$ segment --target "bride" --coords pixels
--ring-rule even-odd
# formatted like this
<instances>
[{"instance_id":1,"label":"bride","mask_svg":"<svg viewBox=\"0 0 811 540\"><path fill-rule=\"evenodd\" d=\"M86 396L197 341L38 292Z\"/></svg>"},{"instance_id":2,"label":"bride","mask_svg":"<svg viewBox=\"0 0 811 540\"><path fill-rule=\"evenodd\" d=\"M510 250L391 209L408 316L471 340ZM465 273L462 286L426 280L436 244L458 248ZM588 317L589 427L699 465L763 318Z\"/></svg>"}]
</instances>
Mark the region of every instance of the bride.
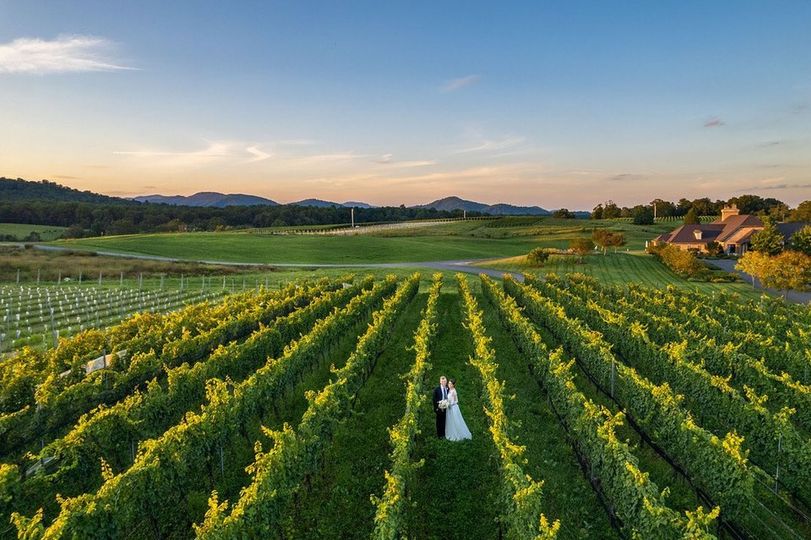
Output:
<instances>
[{"instance_id":1,"label":"bride","mask_svg":"<svg viewBox=\"0 0 811 540\"><path fill-rule=\"evenodd\" d=\"M451 378L448 382L449 391L448 396L448 405L445 432L446 439L452 441L458 441L472 438L471 432L468 429L462 415L458 402L458 398L456 389L455 380Z\"/></svg>"}]
</instances>

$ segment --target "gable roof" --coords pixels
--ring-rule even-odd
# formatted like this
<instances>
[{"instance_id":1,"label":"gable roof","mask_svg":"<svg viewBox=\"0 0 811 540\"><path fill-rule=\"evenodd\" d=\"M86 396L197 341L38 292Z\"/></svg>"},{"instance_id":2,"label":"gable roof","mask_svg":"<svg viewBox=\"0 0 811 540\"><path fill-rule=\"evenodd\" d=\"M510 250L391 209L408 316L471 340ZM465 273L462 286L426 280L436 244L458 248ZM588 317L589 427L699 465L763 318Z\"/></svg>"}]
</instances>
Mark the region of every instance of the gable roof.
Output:
<instances>
[{"instance_id":1,"label":"gable roof","mask_svg":"<svg viewBox=\"0 0 811 540\"><path fill-rule=\"evenodd\" d=\"M706 243L712 241L716 241L718 237L724 229L724 225L719 223L712 223L710 224L689 224L683 225L671 232L659 236L656 240L669 243L683 243L694 244L698 242ZM702 238L697 240L694 233L699 229L702 233Z\"/></svg>"},{"instance_id":2,"label":"gable roof","mask_svg":"<svg viewBox=\"0 0 811 540\"><path fill-rule=\"evenodd\" d=\"M777 229L781 232L784 237L786 241L790 240L793 235L798 232L804 227L809 225L809 223L801 222L791 222L787 223L777 223L776 225Z\"/></svg>"},{"instance_id":3,"label":"gable roof","mask_svg":"<svg viewBox=\"0 0 811 540\"><path fill-rule=\"evenodd\" d=\"M723 230L718 236L717 241L722 243L726 241L736 234L740 229L745 228L757 227L762 228L764 223L756 216L743 214L745 215L737 215L728 217L725 221L717 221L712 223L712 225L723 225Z\"/></svg>"}]
</instances>

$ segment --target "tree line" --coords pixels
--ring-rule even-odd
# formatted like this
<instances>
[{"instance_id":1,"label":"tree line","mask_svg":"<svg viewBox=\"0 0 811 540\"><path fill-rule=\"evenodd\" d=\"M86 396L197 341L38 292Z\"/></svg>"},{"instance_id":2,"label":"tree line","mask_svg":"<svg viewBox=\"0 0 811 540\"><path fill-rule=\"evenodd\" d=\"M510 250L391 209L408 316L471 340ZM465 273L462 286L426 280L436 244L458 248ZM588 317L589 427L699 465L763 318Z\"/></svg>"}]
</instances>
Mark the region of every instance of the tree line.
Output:
<instances>
[{"instance_id":1,"label":"tree line","mask_svg":"<svg viewBox=\"0 0 811 540\"><path fill-rule=\"evenodd\" d=\"M713 201L708 197L689 200L683 197L676 202L660 199L656 199L647 205L638 205L631 207L621 207L610 200L597 205L592 211L591 219L600 219L632 218L635 224L653 224L654 208L656 217L684 217L686 222L697 223L700 216L720 216L723 207L735 204L742 214L749 214L769 217L777 221L806 221L811 222L811 200L800 203L797 208L793 209L785 203L775 198L764 198L757 195L743 195L725 200L717 200Z\"/></svg>"},{"instance_id":2,"label":"tree line","mask_svg":"<svg viewBox=\"0 0 811 540\"><path fill-rule=\"evenodd\" d=\"M324 225L350 222L350 209L341 207L269 206L231 206L223 208L178 206L162 204L136 203L130 205L99 203L44 201L4 201L0 202L0 222L32 224L67 227L64 237L114 235L159 232L209 231L236 228ZM424 208L411 208L401 207L355 208L355 223L403 221L407 220L461 217L462 211L442 211ZM469 217L480 214L468 212Z\"/></svg>"}]
</instances>

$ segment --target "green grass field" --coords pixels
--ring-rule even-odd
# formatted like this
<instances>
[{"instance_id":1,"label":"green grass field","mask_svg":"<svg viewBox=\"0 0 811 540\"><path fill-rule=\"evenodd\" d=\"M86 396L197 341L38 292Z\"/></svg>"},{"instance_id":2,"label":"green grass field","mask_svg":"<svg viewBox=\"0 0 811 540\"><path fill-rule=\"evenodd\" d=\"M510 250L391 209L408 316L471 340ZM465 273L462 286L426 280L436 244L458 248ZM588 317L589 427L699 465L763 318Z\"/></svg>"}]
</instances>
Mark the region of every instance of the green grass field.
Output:
<instances>
[{"instance_id":1,"label":"green grass field","mask_svg":"<svg viewBox=\"0 0 811 540\"><path fill-rule=\"evenodd\" d=\"M592 276L606 284L616 284L637 283L648 287L662 288L669 285L690 288L707 293L724 291L737 293L747 297L758 298L762 292L751 289L751 285L742 282L726 283L691 282L675 274L652 256L639 252L597 254L586 256L581 264L575 256L554 256L542 267L528 264L525 257L521 256L482 263L477 266L519 273L529 273L543 276L548 273L566 274L580 273Z\"/></svg>"},{"instance_id":2,"label":"green grass field","mask_svg":"<svg viewBox=\"0 0 811 540\"><path fill-rule=\"evenodd\" d=\"M502 218L494 220L458 222L412 230L391 230L353 236L279 235L262 230L234 232L156 234L103 237L60 241L55 244L64 247L166 257L189 260L210 260L259 263L336 264L354 264L497 258L521 255L538 246L565 248L573 237L590 237L594 227L609 227L625 234L628 249L641 249L646 241L669 229L672 225L638 226L623 223L543 218Z\"/></svg>"},{"instance_id":3,"label":"green grass field","mask_svg":"<svg viewBox=\"0 0 811 540\"><path fill-rule=\"evenodd\" d=\"M17 224L11 223L0 223L0 238L7 236L13 236L19 241L24 241L32 232L36 232L40 237L42 241L51 241L60 238L66 228L46 225Z\"/></svg>"},{"instance_id":4,"label":"green grass field","mask_svg":"<svg viewBox=\"0 0 811 540\"><path fill-rule=\"evenodd\" d=\"M74 249L89 249L134 254L159 256L190 260L212 260L232 262L318 264L351 264L405 262L503 257L524 253L538 244L529 238L503 239L489 239L443 236L380 237L369 235L347 236L284 236L229 232L225 233L191 233L140 235L62 241L57 244Z\"/></svg>"}]
</instances>

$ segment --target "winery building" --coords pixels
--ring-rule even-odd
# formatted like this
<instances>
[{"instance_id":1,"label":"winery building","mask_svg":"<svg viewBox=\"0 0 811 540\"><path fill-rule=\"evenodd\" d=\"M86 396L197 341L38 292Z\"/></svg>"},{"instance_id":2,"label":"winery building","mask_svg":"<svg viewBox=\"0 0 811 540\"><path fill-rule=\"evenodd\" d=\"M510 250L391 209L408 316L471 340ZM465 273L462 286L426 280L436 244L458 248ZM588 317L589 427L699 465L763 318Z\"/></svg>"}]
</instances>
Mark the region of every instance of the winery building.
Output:
<instances>
[{"instance_id":1,"label":"winery building","mask_svg":"<svg viewBox=\"0 0 811 540\"><path fill-rule=\"evenodd\" d=\"M741 255L749 250L752 236L758 231L764 228L764 224L757 216L744 214L740 214L739 210L735 204L724 208L720 219L711 223L701 224L685 224L671 232L663 234L653 240L654 245L670 244L685 250L707 251L707 243L716 242L722 246L724 253L732 255ZM803 227L806 223L780 223L776 225L785 238L787 243L793 234Z\"/></svg>"}]
</instances>

